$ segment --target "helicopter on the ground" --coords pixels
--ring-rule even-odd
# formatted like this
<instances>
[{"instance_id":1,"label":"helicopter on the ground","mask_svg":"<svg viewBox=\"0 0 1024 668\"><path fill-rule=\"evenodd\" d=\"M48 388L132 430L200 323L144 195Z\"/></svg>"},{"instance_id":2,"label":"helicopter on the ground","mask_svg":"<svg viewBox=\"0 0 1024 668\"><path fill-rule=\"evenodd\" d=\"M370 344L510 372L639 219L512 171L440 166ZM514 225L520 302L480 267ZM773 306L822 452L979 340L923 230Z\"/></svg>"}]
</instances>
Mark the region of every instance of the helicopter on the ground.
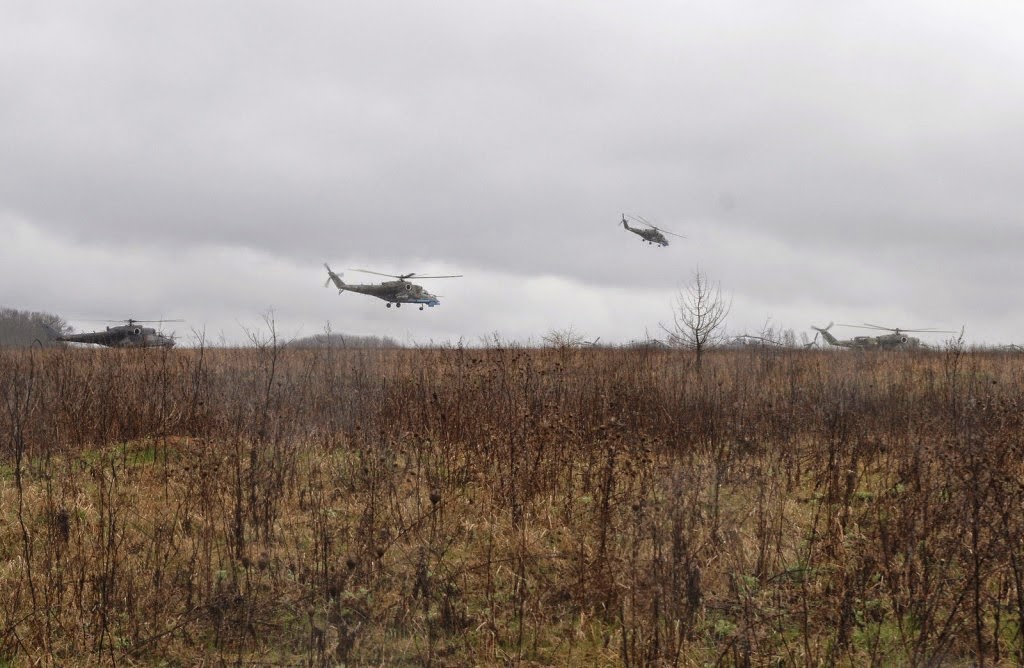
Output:
<instances>
[{"instance_id":1,"label":"helicopter on the ground","mask_svg":"<svg viewBox=\"0 0 1024 668\"><path fill-rule=\"evenodd\" d=\"M740 334L734 336L723 344L722 347L731 349L775 347L782 348L786 347L783 342L769 337L745 334Z\"/></svg>"},{"instance_id":2,"label":"helicopter on the ground","mask_svg":"<svg viewBox=\"0 0 1024 668\"><path fill-rule=\"evenodd\" d=\"M388 308L394 303L397 309L404 303L419 304L419 310L423 310L425 306L435 307L441 305L438 296L430 293L421 286L407 281L414 276L418 279L445 278L461 277L463 275L423 276L412 273L393 275L373 271L358 269L351 269L354 271L397 279L377 284L348 284L342 281L341 274L335 273L325 262L324 266L328 273L328 279L323 286L327 287L333 282L339 293L346 291L356 292L376 297L385 301Z\"/></svg>"},{"instance_id":3,"label":"helicopter on the ground","mask_svg":"<svg viewBox=\"0 0 1024 668\"><path fill-rule=\"evenodd\" d=\"M950 330L924 329L908 329L884 327L867 323L860 325L838 325L844 327L850 327L890 332L873 336L856 336L851 339L843 340L836 339L829 331L835 323L830 322L828 326L821 328L812 325L812 329L817 330L828 344L834 346L862 350L876 350L915 349L928 348L919 338L907 335L907 333L957 333Z\"/></svg>"},{"instance_id":4,"label":"helicopter on the ground","mask_svg":"<svg viewBox=\"0 0 1024 668\"><path fill-rule=\"evenodd\" d=\"M663 229L656 226L645 219L639 216L628 215L624 213L620 222L625 229L639 236L647 243L664 247L668 246L669 242L664 235L667 234L685 239L686 237ZM637 227L631 227L629 223L631 221L638 225Z\"/></svg>"},{"instance_id":5,"label":"helicopter on the ground","mask_svg":"<svg viewBox=\"0 0 1024 668\"><path fill-rule=\"evenodd\" d=\"M48 328L55 341L91 344L119 348L142 347L172 347L176 344L173 335L165 335L151 327L140 326L140 323L157 322L183 322L179 320L171 320L151 321L126 319L123 325L107 326L104 331L88 332L76 334L63 334L52 329Z\"/></svg>"}]
</instances>

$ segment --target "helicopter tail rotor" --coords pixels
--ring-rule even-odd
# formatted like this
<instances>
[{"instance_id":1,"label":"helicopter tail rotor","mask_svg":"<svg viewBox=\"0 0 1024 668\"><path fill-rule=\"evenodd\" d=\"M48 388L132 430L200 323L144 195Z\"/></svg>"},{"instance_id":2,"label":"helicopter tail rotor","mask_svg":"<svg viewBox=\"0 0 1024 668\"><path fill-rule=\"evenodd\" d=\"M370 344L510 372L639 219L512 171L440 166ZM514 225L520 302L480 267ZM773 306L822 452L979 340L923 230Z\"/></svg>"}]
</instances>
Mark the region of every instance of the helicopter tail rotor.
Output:
<instances>
[{"instance_id":1,"label":"helicopter tail rotor","mask_svg":"<svg viewBox=\"0 0 1024 668\"><path fill-rule=\"evenodd\" d=\"M830 321L827 326L823 328L811 325L812 329L816 330L828 344L835 346L843 346L846 345L836 339L829 331L835 323Z\"/></svg>"},{"instance_id":2,"label":"helicopter tail rotor","mask_svg":"<svg viewBox=\"0 0 1024 668\"><path fill-rule=\"evenodd\" d=\"M339 293L345 290L345 285L341 278L343 274L339 274L332 271L328 264L324 262L324 266L328 273L328 277L324 285L325 289L333 282L338 289Z\"/></svg>"}]
</instances>

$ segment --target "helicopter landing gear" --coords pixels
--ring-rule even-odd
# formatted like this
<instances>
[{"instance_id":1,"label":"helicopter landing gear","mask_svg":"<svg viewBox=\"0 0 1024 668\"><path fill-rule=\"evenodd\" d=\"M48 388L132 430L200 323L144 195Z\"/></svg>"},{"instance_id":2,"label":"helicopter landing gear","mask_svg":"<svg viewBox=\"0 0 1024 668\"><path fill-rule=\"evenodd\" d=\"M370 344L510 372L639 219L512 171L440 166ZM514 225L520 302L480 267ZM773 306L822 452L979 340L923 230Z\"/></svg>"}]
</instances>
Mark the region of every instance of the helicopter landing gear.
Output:
<instances>
[{"instance_id":1,"label":"helicopter landing gear","mask_svg":"<svg viewBox=\"0 0 1024 668\"><path fill-rule=\"evenodd\" d=\"M391 308L392 304L390 302L386 303L386 305L387 308Z\"/></svg>"},{"instance_id":2,"label":"helicopter landing gear","mask_svg":"<svg viewBox=\"0 0 1024 668\"><path fill-rule=\"evenodd\" d=\"M424 306L422 304L419 308L420 311L423 311L424 310Z\"/></svg>"},{"instance_id":3,"label":"helicopter landing gear","mask_svg":"<svg viewBox=\"0 0 1024 668\"><path fill-rule=\"evenodd\" d=\"M397 302L395 305L396 308L400 308L401 304L400 302Z\"/></svg>"}]
</instances>

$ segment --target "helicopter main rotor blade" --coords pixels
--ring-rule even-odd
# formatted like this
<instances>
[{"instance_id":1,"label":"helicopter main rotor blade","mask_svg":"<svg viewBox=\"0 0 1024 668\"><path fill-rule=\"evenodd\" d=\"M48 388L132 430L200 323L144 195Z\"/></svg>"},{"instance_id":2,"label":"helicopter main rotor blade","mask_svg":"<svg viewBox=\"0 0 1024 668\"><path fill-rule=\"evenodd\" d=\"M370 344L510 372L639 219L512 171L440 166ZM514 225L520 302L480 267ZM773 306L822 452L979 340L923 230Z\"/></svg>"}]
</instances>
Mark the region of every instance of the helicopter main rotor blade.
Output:
<instances>
[{"instance_id":1,"label":"helicopter main rotor blade","mask_svg":"<svg viewBox=\"0 0 1024 668\"><path fill-rule=\"evenodd\" d=\"M383 276L402 280L400 276L362 269L347 269L347 271L355 271L374 275Z\"/></svg>"},{"instance_id":2,"label":"helicopter main rotor blade","mask_svg":"<svg viewBox=\"0 0 1024 668\"><path fill-rule=\"evenodd\" d=\"M410 273L399 275L388 274L369 270L359 269L348 269L348 271L356 271L364 273L393 278L403 281L415 277L416 279L443 278L463 277L463 275L445 275L431 276L419 275L415 273Z\"/></svg>"},{"instance_id":3,"label":"helicopter main rotor blade","mask_svg":"<svg viewBox=\"0 0 1024 668\"><path fill-rule=\"evenodd\" d=\"M654 224L642 216L636 215L623 215L636 222L645 225L650 228L658 231L662 233L667 234L681 238L687 238L686 236L669 231Z\"/></svg>"},{"instance_id":4,"label":"helicopter main rotor blade","mask_svg":"<svg viewBox=\"0 0 1024 668\"><path fill-rule=\"evenodd\" d=\"M957 333L956 331L950 330L943 330L932 328L915 328L911 329L901 328L891 328L865 323L865 324L875 328L896 332L928 333Z\"/></svg>"},{"instance_id":5,"label":"helicopter main rotor blade","mask_svg":"<svg viewBox=\"0 0 1024 668\"><path fill-rule=\"evenodd\" d=\"M886 327L869 323L864 323L863 325L841 324L840 322L839 326L866 329L886 331L896 333L903 333L907 332L912 333L957 333L956 331L950 330L943 330L931 328L920 328L910 329Z\"/></svg>"},{"instance_id":6,"label":"helicopter main rotor blade","mask_svg":"<svg viewBox=\"0 0 1024 668\"><path fill-rule=\"evenodd\" d=\"M655 227L651 223L641 216L632 214L623 214L623 222L630 221L650 227Z\"/></svg>"},{"instance_id":7,"label":"helicopter main rotor blade","mask_svg":"<svg viewBox=\"0 0 1024 668\"><path fill-rule=\"evenodd\" d=\"M682 238L686 238L685 236L667 230L656 225L652 223L646 219L640 216L636 216L637 220L647 226L653 229L663 233L668 234Z\"/></svg>"},{"instance_id":8,"label":"helicopter main rotor blade","mask_svg":"<svg viewBox=\"0 0 1024 668\"><path fill-rule=\"evenodd\" d=\"M117 322L132 323L161 323L186 322L181 319L172 319L150 320L128 319L123 319L119 320L108 320L88 321L91 322L104 322L113 323Z\"/></svg>"},{"instance_id":9,"label":"helicopter main rotor blade","mask_svg":"<svg viewBox=\"0 0 1024 668\"><path fill-rule=\"evenodd\" d=\"M837 326L855 328L877 330L892 331L896 329L874 325L867 324L859 325L852 324L836 323Z\"/></svg>"}]
</instances>

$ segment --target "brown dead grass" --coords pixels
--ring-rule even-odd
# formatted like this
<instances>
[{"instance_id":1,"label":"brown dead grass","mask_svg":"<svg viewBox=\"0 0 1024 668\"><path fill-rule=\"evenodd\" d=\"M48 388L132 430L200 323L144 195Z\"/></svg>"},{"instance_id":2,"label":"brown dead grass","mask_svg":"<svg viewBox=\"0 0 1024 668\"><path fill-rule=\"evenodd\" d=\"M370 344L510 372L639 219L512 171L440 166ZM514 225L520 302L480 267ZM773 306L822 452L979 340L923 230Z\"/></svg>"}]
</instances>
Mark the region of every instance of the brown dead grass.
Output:
<instances>
[{"instance_id":1,"label":"brown dead grass","mask_svg":"<svg viewBox=\"0 0 1024 668\"><path fill-rule=\"evenodd\" d=\"M1024 357L962 352L872 355L757 351L713 352L698 374L685 353L644 350L287 350L268 344L245 350L0 352L0 601L0 664L487 665L674 665L772 663L1012 663L1024 660L1024 596L1022 426Z\"/></svg>"}]
</instances>

